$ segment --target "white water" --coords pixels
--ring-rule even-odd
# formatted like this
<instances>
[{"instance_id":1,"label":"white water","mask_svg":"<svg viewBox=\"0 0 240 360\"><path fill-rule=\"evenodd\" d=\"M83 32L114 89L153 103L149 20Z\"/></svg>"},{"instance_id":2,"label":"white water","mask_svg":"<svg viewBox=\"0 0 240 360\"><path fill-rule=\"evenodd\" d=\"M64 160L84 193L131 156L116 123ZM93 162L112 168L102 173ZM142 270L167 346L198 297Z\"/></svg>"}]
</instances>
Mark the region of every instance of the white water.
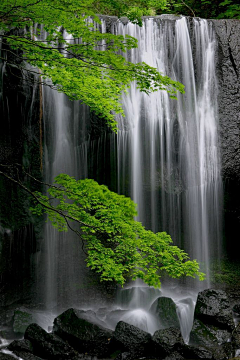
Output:
<instances>
[{"instance_id":1,"label":"white water","mask_svg":"<svg viewBox=\"0 0 240 360\"><path fill-rule=\"evenodd\" d=\"M128 34L138 38L140 48L131 51L127 58L134 62L143 61L181 82L185 85L185 95L178 95L178 101L170 100L166 92L160 92L147 96L139 92L133 84L127 96L123 95L123 102L126 118L118 120L120 129L117 140L118 166L118 192L128 193L138 205L138 219L154 231L167 231L172 237L174 243L185 249L191 257L198 260L207 276L204 287L210 287L209 267L211 258L219 259L221 237L222 185L220 170L220 157L218 147L218 134L217 82L215 70L215 39L211 26L206 20L194 19L191 34L185 17L176 21L147 19L141 29L130 23L126 25L119 23L115 31L119 34ZM179 297L175 290L168 295L176 302L183 337L187 341L191 328L197 291L201 285L197 281L191 284L195 289L186 300L187 292ZM134 290L127 307L132 310L132 304L135 304L134 310L144 307L137 304L139 295ZM145 301L145 309L150 305Z\"/></svg>"},{"instance_id":2,"label":"white water","mask_svg":"<svg viewBox=\"0 0 240 360\"><path fill-rule=\"evenodd\" d=\"M222 186L220 174L220 164L217 139L217 83L214 66L215 58L215 39L210 25L204 20L193 20L191 40L187 20L183 18L177 20L145 19L142 29L130 23L126 25L118 22L113 30L120 34L129 34L139 39L139 48L131 51L128 55L131 61L144 61L181 82L185 85L186 94L178 96L178 101L170 100L166 92L157 92L148 97L137 90L134 84L129 91L129 96L123 96L123 104L126 115L125 119L119 118L119 130L116 141L113 136L109 146L112 157L117 157L117 188L120 193L129 194L138 205L139 220L154 231L166 231L172 236L174 243L182 247L194 258L200 261L208 275L210 258L220 252ZM91 143L86 140L85 121L89 115L87 109L80 106L78 102L70 103L64 95L45 89L43 94L45 146L44 154L46 181L51 182L58 173L65 173L78 178L85 178L90 173L98 180L98 169L105 166L106 159L101 159L101 154L106 154L105 149L107 136ZM85 270L84 257L79 240L72 234L59 233L47 223L44 232L45 243L40 261L44 264L44 274L38 275L44 278L40 283L39 293L46 294L42 300L49 308L89 305L96 303L101 304L101 292L93 285L89 287L89 273ZM190 292L179 287L160 292L136 284L130 291L131 296L125 301L122 290L122 304L116 304L114 313L104 316L106 323L113 328L120 319L153 333L159 326L149 310L153 301L165 291L177 304L182 333L186 341L192 325L194 303L198 286L196 281L194 292ZM90 158L91 154L97 151L97 166L95 170Z\"/></svg>"},{"instance_id":3,"label":"white water","mask_svg":"<svg viewBox=\"0 0 240 360\"><path fill-rule=\"evenodd\" d=\"M211 27L206 20L193 20L192 38L191 42L186 18L182 18L175 21L166 21L149 19L145 21L143 27L139 28L130 23L125 26L119 23L116 33L129 34L139 39L139 49L131 51L131 62L144 61L181 82L185 85L185 95L179 95L177 101L171 100L165 92L159 92L148 96L140 93L133 85L130 91L130 96L124 96L123 101L126 118L119 121L120 129L118 136L119 191L123 192L126 188L133 199L138 205L139 219L154 231L160 230L169 232L175 243L185 248L191 256L204 264L204 270L208 273L210 257L220 252L221 232L221 219L222 185L220 173L220 161L217 132L218 121L217 114L217 81L215 71L215 39ZM193 53L193 48L197 50Z\"/></svg>"}]
</instances>

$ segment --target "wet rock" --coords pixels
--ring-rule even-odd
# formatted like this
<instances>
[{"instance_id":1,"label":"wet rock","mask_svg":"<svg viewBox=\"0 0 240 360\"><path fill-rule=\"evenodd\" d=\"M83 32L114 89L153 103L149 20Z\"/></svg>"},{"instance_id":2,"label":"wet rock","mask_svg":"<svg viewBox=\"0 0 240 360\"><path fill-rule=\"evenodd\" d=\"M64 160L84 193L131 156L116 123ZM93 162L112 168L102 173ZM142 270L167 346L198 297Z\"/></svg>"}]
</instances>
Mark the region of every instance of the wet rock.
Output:
<instances>
[{"instance_id":1,"label":"wet rock","mask_svg":"<svg viewBox=\"0 0 240 360\"><path fill-rule=\"evenodd\" d=\"M114 360L131 360L133 359L133 355L132 354L128 352L123 352L125 353L121 353L116 356Z\"/></svg>"},{"instance_id":2,"label":"wet rock","mask_svg":"<svg viewBox=\"0 0 240 360\"><path fill-rule=\"evenodd\" d=\"M218 50L217 71L218 75L219 119L220 142L222 159L222 172L225 179L237 178L240 179L240 139L239 135L240 123L239 111L240 91L240 84L239 79L240 73L239 38L240 24L239 20L230 19L226 20L222 19L220 20L210 20L213 24L218 42Z\"/></svg>"},{"instance_id":3,"label":"wet rock","mask_svg":"<svg viewBox=\"0 0 240 360\"><path fill-rule=\"evenodd\" d=\"M7 348L11 351L13 352L16 351L23 351L31 353L33 353L33 348L32 344L29 340L25 339L21 340L15 340L11 343L9 344Z\"/></svg>"},{"instance_id":4,"label":"wet rock","mask_svg":"<svg viewBox=\"0 0 240 360\"><path fill-rule=\"evenodd\" d=\"M222 290L206 289L198 294L197 302L195 309L194 318L199 320L206 325L212 325L217 327L221 329L225 329L231 331L235 328L233 320L232 312L228 298L226 292Z\"/></svg>"},{"instance_id":5,"label":"wet rock","mask_svg":"<svg viewBox=\"0 0 240 360\"><path fill-rule=\"evenodd\" d=\"M159 297L159 298L155 300L150 309L150 311L158 316L161 328L165 328L174 327L180 328L180 325L177 313L177 307L173 300L171 298L165 297Z\"/></svg>"},{"instance_id":6,"label":"wet rock","mask_svg":"<svg viewBox=\"0 0 240 360\"><path fill-rule=\"evenodd\" d=\"M65 340L75 349L81 353L87 353L90 355L95 355L99 357L103 357L109 355L110 351L110 346L109 346L113 331L102 326L83 319L84 313L83 311L74 309L69 309L57 317L54 321L53 332L60 337Z\"/></svg>"},{"instance_id":7,"label":"wet rock","mask_svg":"<svg viewBox=\"0 0 240 360\"><path fill-rule=\"evenodd\" d=\"M195 319L193 325L190 335L189 343L194 345L209 346L213 346L217 344L218 342L216 336L210 331L208 327L207 327L199 320Z\"/></svg>"},{"instance_id":8,"label":"wet rock","mask_svg":"<svg viewBox=\"0 0 240 360\"><path fill-rule=\"evenodd\" d=\"M24 334L27 328L30 324L34 322L34 320L32 314L25 309L19 308L14 311L13 322L13 330L15 333L19 333Z\"/></svg>"},{"instance_id":9,"label":"wet rock","mask_svg":"<svg viewBox=\"0 0 240 360\"><path fill-rule=\"evenodd\" d=\"M163 359L166 360L184 360L184 357L178 353L176 352L173 353L165 358Z\"/></svg>"},{"instance_id":10,"label":"wet rock","mask_svg":"<svg viewBox=\"0 0 240 360\"><path fill-rule=\"evenodd\" d=\"M37 324L32 324L28 326L28 327L24 335L25 339L30 341L33 347L33 354L45 358L43 359L55 360L53 359L60 360L68 360L66 359L76 360L79 358L76 353L74 349L60 338L54 334L48 333Z\"/></svg>"},{"instance_id":11,"label":"wet rock","mask_svg":"<svg viewBox=\"0 0 240 360\"><path fill-rule=\"evenodd\" d=\"M184 354L184 358L187 359L213 359L213 353L210 349L204 348L206 347L185 346Z\"/></svg>"},{"instance_id":12,"label":"wet rock","mask_svg":"<svg viewBox=\"0 0 240 360\"><path fill-rule=\"evenodd\" d=\"M157 330L154 334L152 338L154 355L157 357L161 357L167 356L173 353L173 352L177 352L180 354L182 353L185 346L180 330L172 327L167 329Z\"/></svg>"},{"instance_id":13,"label":"wet rock","mask_svg":"<svg viewBox=\"0 0 240 360\"><path fill-rule=\"evenodd\" d=\"M240 304L235 304L237 305L234 305L233 309L232 309L234 313L238 316L240 316Z\"/></svg>"},{"instance_id":14,"label":"wet rock","mask_svg":"<svg viewBox=\"0 0 240 360\"><path fill-rule=\"evenodd\" d=\"M149 356L151 353L151 335L148 333L134 326L124 322L120 321L117 325L112 338L111 342L111 346L114 351L119 350L123 352L128 352L136 356Z\"/></svg>"},{"instance_id":15,"label":"wet rock","mask_svg":"<svg viewBox=\"0 0 240 360\"><path fill-rule=\"evenodd\" d=\"M228 342L228 343L223 344L220 346L216 346L213 350L213 359L218 360L227 360L235 355L235 351L234 347L232 343Z\"/></svg>"},{"instance_id":16,"label":"wet rock","mask_svg":"<svg viewBox=\"0 0 240 360\"><path fill-rule=\"evenodd\" d=\"M0 360L16 360L16 357L13 355L2 353L0 353Z\"/></svg>"},{"instance_id":17,"label":"wet rock","mask_svg":"<svg viewBox=\"0 0 240 360\"><path fill-rule=\"evenodd\" d=\"M240 322L236 327L232 333L232 341L236 347L236 348L240 348Z\"/></svg>"}]
</instances>

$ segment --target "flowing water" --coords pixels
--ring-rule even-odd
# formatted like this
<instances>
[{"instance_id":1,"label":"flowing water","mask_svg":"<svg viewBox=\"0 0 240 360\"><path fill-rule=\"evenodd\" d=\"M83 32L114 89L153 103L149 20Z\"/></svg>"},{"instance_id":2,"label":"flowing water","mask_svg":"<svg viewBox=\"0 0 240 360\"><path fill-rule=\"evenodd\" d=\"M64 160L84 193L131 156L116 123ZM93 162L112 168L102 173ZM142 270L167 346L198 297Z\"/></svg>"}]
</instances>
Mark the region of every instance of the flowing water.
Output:
<instances>
[{"instance_id":1,"label":"flowing water","mask_svg":"<svg viewBox=\"0 0 240 360\"><path fill-rule=\"evenodd\" d=\"M45 146L44 152L46 181L51 182L58 173L65 173L78 178L84 178L90 174L98 180L98 170L94 168L94 164L101 168L106 159L99 159L99 154L105 154L98 149L108 147L112 156L109 167L116 161L117 169L108 181L115 184L119 193L128 194L138 205L138 220L154 231L167 231L172 237L174 243L185 249L194 258L201 262L206 273L209 274L209 262L213 255L220 254L221 232L222 183L220 173L220 158L218 148L217 125L217 81L215 71L215 51L216 43L211 24L204 20L195 19L189 24L186 18L159 17L154 19L145 19L142 28L130 23L124 25L118 21L112 27L112 31L118 34L128 34L138 38L140 48L132 50L128 53L128 59L134 62L144 61L185 85L185 95L178 95L178 101L170 100L166 92L157 92L149 96L140 93L133 84L127 96L123 94L123 106L127 117L118 119L120 128L117 137L106 135L97 141L89 142L87 138L85 121L89 115L88 110L77 102L72 104L64 95L45 89L43 93ZM47 223L44 234L45 242L43 261L45 265L44 286L41 291L46 294L44 301L50 309L57 306L78 305L83 303L78 290L82 290L88 281L88 274L84 268L84 257L78 240L74 235L59 233ZM167 289L166 284L161 291L145 287L141 284L136 283L126 289L120 290L115 308L112 313L107 312L103 317L109 327L113 327L121 319L153 333L160 326L156 322L156 316L148 312L154 300L165 293L175 301L183 335L186 341L191 328L198 283L194 283L195 291L184 290L175 284ZM87 289L84 300L88 307L95 298L100 303L101 294L97 290ZM95 151L97 162L91 164L90 154ZM208 280L204 286L210 286Z\"/></svg>"}]
</instances>

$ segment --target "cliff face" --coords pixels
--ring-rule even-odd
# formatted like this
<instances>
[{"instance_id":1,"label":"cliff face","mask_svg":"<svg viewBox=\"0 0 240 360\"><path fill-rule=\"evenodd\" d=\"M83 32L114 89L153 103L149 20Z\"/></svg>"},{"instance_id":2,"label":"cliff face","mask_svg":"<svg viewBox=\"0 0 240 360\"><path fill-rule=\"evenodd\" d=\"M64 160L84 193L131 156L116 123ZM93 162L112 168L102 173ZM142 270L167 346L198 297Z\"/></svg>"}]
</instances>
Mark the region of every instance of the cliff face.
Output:
<instances>
[{"instance_id":1,"label":"cliff face","mask_svg":"<svg viewBox=\"0 0 240 360\"><path fill-rule=\"evenodd\" d=\"M218 62L217 67L218 71L219 91L219 133L222 158L222 171L224 183L224 212L225 234L225 245L228 255L234 258L236 257L234 241L236 241L236 237L239 232L240 222L240 129L240 36L240 20L212 20L216 33L218 44Z\"/></svg>"},{"instance_id":2,"label":"cliff face","mask_svg":"<svg viewBox=\"0 0 240 360\"><path fill-rule=\"evenodd\" d=\"M23 298L28 299L31 297L31 285L34 278L34 271L35 257L38 251L38 242L41 236L37 229L41 223L35 221L30 214L29 209L30 203L27 194L14 184L2 176L0 176L0 306L16 302ZM39 140L40 136L39 127L39 95L38 88L31 84L25 82L20 71L15 68L6 66L1 63L0 68L1 77L0 84L0 121L1 125L0 138L0 165L7 165L18 164L22 165L38 178L41 178L39 147ZM11 169L1 166L1 171L6 170L11 175ZM29 178L24 180L30 185ZM19 175L22 181L23 176ZM33 189L38 189L35 185Z\"/></svg>"},{"instance_id":3,"label":"cliff face","mask_svg":"<svg viewBox=\"0 0 240 360\"><path fill-rule=\"evenodd\" d=\"M224 179L238 179L240 182L240 36L240 20L212 20L216 32L218 43L218 65L219 97L219 107L220 141L222 152L222 168Z\"/></svg>"}]
</instances>

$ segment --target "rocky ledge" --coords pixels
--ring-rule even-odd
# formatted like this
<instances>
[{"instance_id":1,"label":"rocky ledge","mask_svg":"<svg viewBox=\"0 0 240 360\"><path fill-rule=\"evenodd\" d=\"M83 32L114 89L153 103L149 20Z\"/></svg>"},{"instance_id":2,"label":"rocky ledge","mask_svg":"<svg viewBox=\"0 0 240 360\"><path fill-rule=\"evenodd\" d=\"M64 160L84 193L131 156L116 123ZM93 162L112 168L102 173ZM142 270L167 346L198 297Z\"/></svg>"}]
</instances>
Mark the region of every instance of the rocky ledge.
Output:
<instances>
[{"instance_id":1,"label":"rocky ledge","mask_svg":"<svg viewBox=\"0 0 240 360\"><path fill-rule=\"evenodd\" d=\"M52 332L48 333L37 324L33 323L27 326L23 339L14 341L5 348L5 353L0 353L0 359L7 360L19 358L26 360L68 360L114 359L119 360L148 359L171 360L198 359L226 360L234 358L236 352L240 347L240 328L234 325L233 314L237 317L240 312L240 304L235 304L233 309L227 295L223 290L208 289L199 293L195 309L193 325L190 335L189 344L184 343L178 322L170 322L169 327L158 330L152 335L134 326L122 321L118 322L114 331L105 327L105 323L97 318L92 311L90 316L88 311L73 309L68 309L56 318L53 325ZM164 297L164 301L158 301L156 305L161 314L161 303L169 302Z\"/></svg>"}]
</instances>

